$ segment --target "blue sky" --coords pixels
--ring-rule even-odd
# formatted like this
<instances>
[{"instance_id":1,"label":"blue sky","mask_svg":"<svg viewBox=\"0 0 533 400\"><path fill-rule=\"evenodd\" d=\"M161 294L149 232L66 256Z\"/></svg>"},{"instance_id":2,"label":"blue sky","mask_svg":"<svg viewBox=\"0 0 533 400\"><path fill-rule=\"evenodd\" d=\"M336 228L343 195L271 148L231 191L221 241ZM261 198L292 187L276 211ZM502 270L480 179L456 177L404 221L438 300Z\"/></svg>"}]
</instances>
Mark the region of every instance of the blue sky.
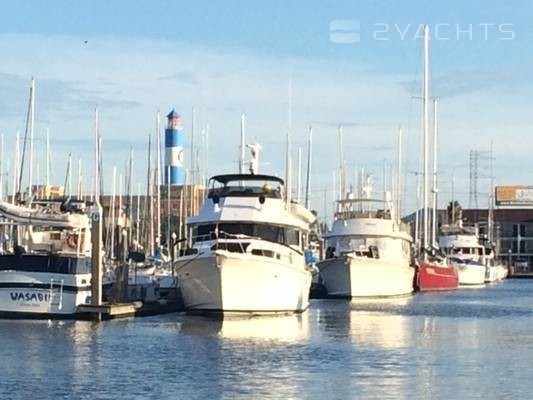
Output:
<instances>
[{"instance_id":1,"label":"blue sky","mask_svg":"<svg viewBox=\"0 0 533 400\"><path fill-rule=\"evenodd\" d=\"M330 2L264 1L104 1L26 1L4 2L0 20L0 94L0 130L5 136L7 149L13 149L15 129L23 130L30 76L37 78L36 138L41 144L46 126L50 128L54 158L54 180L62 184L67 153L90 164L91 117L96 104L100 108L106 172L114 162L122 168L131 144L135 151L137 177L144 177L147 132L153 131L156 109L165 112L175 106L183 115L186 134L190 134L191 107L197 108L199 130L210 125L208 174L232 171L236 166L240 112L247 114L249 138L263 143L263 172L283 174L283 145L287 122L287 85L292 79L294 147L305 144L307 126L314 124L316 140L313 207L323 211L323 190L327 190L330 211L337 154L335 124L345 123L346 158L350 168L363 167L374 172L376 190L380 190L384 159L395 160L395 131L400 124L406 129L406 170L416 171L420 112L420 102L412 97L420 94L421 40L415 37L419 25L427 22L434 31L440 25L441 37L451 40L431 40L431 94L440 97L441 171L441 203L449 198L452 172L456 175L456 193L466 206L468 198L468 153L470 149L487 150L493 140L497 183L533 183L529 170L531 110L532 28L533 4L526 1L441 1L340 1ZM332 20L351 20L359 22L360 43L347 44L331 43L329 27ZM406 208L414 208L413 180L411 175L406 190ZM480 181L480 191L487 193L486 182ZM473 33L458 33L468 29L471 23Z\"/></svg>"}]
</instances>

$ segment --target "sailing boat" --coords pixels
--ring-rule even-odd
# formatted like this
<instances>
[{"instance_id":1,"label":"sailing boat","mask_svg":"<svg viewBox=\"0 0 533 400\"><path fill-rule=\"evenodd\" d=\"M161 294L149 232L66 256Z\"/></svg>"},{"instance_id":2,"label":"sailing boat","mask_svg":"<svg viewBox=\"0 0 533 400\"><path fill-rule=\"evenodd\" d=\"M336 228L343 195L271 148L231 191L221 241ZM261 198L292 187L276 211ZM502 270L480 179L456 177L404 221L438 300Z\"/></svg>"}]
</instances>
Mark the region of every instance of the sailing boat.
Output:
<instances>
[{"instance_id":1,"label":"sailing boat","mask_svg":"<svg viewBox=\"0 0 533 400\"><path fill-rule=\"evenodd\" d=\"M429 243L429 214L428 210L429 186L428 150L429 134L429 120L428 116L429 100L429 28L426 24L424 27L424 61L423 84L423 195L423 243L422 250L419 255L420 259L416 277L416 288L421 291L439 291L457 289L459 282L458 273L455 267L448 265L445 258L439 258L434 255L429 260L428 255L430 245L436 250L435 241L432 237L432 243ZM436 128L434 131L434 157L436 157ZM433 164L433 176L436 177L436 163ZM433 226L436 226L436 216L433 212ZM436 196L436 187L434 187L433 196ZM435 209L436 205L434 200L433 208Z\"/></svg>"}]
</instances>

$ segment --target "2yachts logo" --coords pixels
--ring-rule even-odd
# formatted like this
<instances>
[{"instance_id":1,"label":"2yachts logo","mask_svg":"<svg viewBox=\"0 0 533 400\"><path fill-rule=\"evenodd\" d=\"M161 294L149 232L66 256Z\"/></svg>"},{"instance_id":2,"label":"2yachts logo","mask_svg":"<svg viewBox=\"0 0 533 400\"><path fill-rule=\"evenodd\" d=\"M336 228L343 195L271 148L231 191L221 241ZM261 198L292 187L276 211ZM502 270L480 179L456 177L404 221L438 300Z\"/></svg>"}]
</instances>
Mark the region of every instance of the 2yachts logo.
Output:
<instances>
[{"instance_id":1,"label":"2yachts logo","mask_svg":"<svg viewBox=\"0 0 533 400\"><path fill-rule=\"evenodd\" d=\"M424 35L424 25L409 23L404 24L394 23L376 22L369 25L362 29L360 21L354 20L334 20L330 22L330 39L331 43L346 44L358 43L363 40L363 33L365 38L377 41L383 41L402 40L400 41L422 39ZM453 40L460 41L465 40L469 41L480 40L485 41L494 40L505 41L514 40L516 36L513 23L493 23L489 22L471 23L449 23L443 22L429 26L430 40L448 41Z\"/></svg>"}]
</instances>

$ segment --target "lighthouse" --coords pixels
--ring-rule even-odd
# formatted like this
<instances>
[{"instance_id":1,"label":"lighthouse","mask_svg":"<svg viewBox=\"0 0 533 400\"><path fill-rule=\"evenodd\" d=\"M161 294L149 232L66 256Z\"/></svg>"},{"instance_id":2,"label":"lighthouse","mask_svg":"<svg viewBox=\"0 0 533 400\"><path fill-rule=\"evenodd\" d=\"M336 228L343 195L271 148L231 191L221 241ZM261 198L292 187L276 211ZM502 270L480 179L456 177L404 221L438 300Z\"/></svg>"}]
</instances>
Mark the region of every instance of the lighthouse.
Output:
<instances>
[{"instance_id":1,"label":"lighthouse","mask_svg":"<svg viewBox=\"0 0 533 400\"><path fill-rule=\"evenodd\" d=\"M165 184L173 186L179 185L183 185L183 149L184 141L183 132L181 124L181 116L173 109L167 116L167 127L165 131L165 169L164 173L165 179Z\"/></svg>"}]
</instances>

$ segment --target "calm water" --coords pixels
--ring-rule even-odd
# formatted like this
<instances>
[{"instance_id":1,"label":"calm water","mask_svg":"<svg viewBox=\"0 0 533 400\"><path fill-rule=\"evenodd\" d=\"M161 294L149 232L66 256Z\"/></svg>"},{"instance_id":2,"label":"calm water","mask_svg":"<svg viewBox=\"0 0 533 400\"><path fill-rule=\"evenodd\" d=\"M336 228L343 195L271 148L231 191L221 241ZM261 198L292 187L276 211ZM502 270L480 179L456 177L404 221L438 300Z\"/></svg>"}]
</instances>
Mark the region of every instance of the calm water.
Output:
<instances>
[{"instance_id":1,"label":"calm water","mask_svg":"<svg viewBox=\"0 0 533 400\"><path fill-rule=\"evenodd\" d=\"M424 398L461 399L530 398L533 388L533 281L514 280L479 289L461 290L453 293L416 295L402 300L366 302L327 300L313 301L309 311L300 316L232 318L223 321L179 314L112 321L96 324L88 322L0 321L0 399L56 398L205 399L274 399Z\"/></svg>"}]
</instances>

